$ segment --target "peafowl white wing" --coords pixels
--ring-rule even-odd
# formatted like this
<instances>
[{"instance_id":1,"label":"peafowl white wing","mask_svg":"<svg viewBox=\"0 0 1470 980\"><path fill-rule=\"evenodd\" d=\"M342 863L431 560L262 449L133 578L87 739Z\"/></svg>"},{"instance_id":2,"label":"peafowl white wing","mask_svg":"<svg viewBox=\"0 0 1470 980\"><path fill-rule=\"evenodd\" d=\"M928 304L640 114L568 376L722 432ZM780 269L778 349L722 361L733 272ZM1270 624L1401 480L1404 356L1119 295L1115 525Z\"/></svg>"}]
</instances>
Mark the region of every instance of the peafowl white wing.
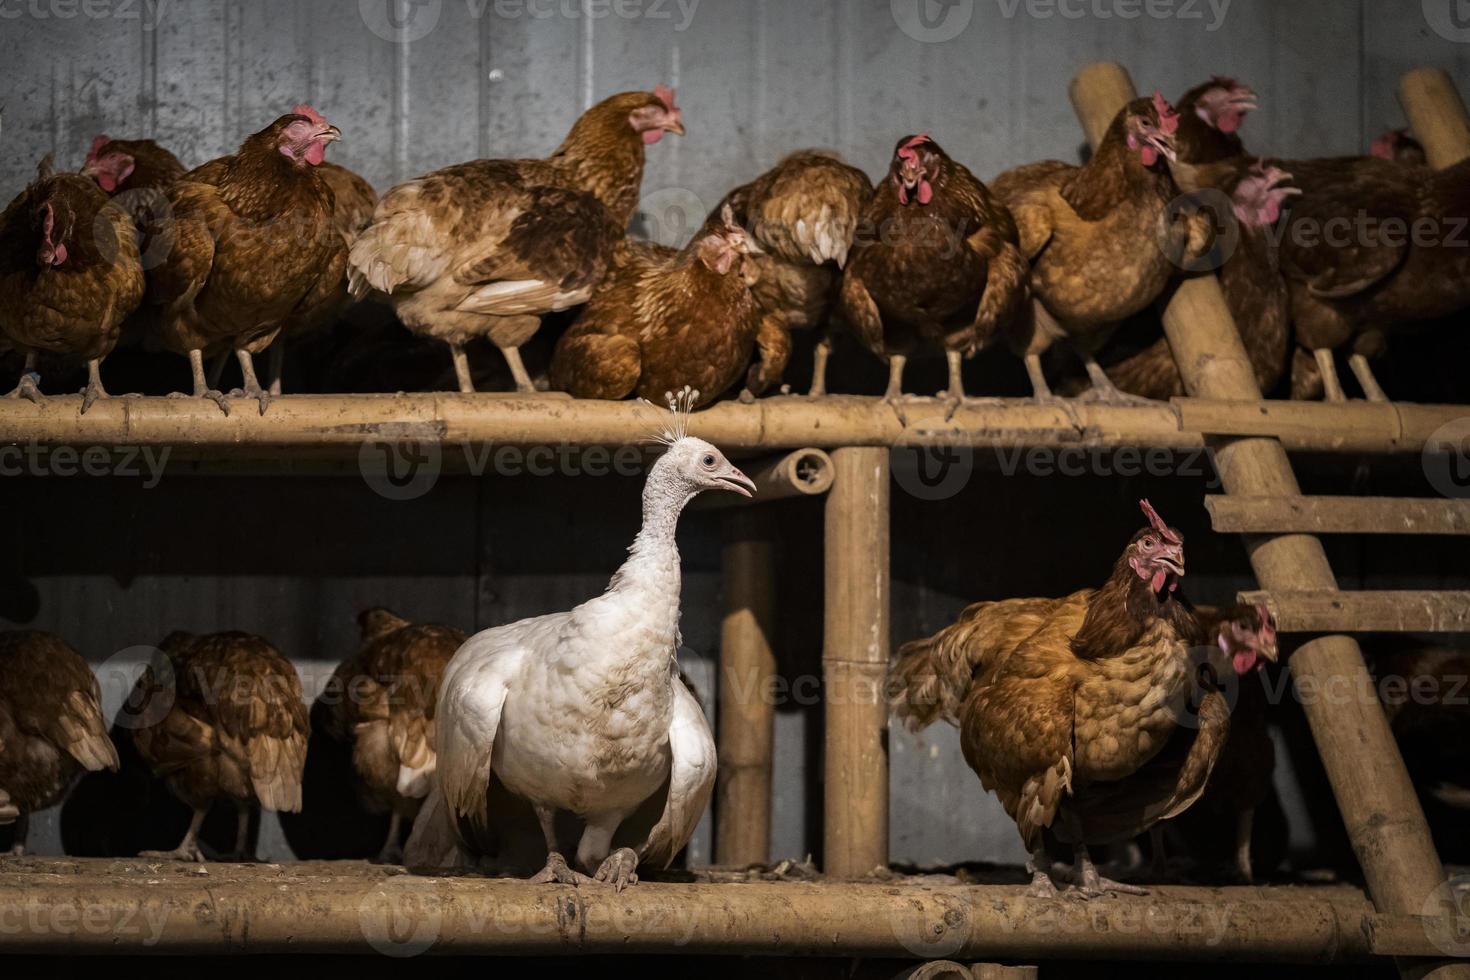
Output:
<instances>
[{"instance_id":1,"label":"peafowl white wing","mask_svg":"<svg viewBox=\"0 0 1470 980\"><path fill-rule=\"evenodd\" d=\"M671 432L668 451L652 466L643 493L643 526L606 592L571 610L490 629L469 638L447 667L439 698L437 783L407 845L405 860L412 867L459 866L492 856L506 816L492 798L499 789L532 808L546 847L546 866L531 881L577 884L603 880L619 890L637 880L636 869L643 862L665 867L689 839L710 798L715 776L715 749L704 713L678 676L675 656L679 643L680 561L674 534L683 506L706 488L752 494L755 486L711 444ZM583 824L574 868L568 866L558 844L557 815L570 813Z\"/></svg>"}]
</instances>

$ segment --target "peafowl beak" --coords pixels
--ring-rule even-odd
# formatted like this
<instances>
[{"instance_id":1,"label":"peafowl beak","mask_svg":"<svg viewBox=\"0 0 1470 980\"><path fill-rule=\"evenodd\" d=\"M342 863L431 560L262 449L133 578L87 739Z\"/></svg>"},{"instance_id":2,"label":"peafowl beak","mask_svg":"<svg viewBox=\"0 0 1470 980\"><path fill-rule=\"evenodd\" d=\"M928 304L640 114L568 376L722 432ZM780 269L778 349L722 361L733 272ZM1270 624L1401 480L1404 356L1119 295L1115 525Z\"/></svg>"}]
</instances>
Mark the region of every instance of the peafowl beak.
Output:
<instances>
[{"instance_id":1,"label":"peafowl beak","mask_svg":"<svg viewBox=\"0 0 1470 980\"><path fill-rule=\"evenodd\" d=\"M737 468L731 467L729 472L716 478L716 483L720 489L729 490L740 494L746 497L753 497L756 491L756 485Z\"/></svg>"}]
</instances>

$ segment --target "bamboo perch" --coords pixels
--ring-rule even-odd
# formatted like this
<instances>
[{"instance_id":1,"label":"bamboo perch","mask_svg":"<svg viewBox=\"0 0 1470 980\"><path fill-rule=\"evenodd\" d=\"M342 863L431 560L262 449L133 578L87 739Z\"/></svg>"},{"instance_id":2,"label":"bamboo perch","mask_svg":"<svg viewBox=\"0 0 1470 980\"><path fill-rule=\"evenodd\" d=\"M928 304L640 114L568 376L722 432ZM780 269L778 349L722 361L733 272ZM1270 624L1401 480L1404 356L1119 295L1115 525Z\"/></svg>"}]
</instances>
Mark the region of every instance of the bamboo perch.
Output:
<instances>
[{"instance_id":1,"label":"bamboo perch","mask_svg":"<svg viewBox=\"0 0 1470 980\"><path fill-rule=\"evenodd\" d=\"M1421 68L1405 73L1400 84L1400 100L1410 124L1411 131L1424 147L1428 164L1435 169L1447 168L1470 156L1470 124L1465 105L1449 74L1441 69Z\"/></svg>"},{"instance_id":2,"label":"bamboo perch","mask_svg":"<svg viewBox=\"0 0 1470 980\"><path fill-rule=\"evenodd\" d=\"M1432 954L1431 937L1453 940L1454 921L1378 914L1357 894L1334 888L1287 889L1156 887L1149 896L1123 901L1084 902L1025 898L1023 886L923 885L904 883L640 883L622 892L481 878L377 877L343 874L341 862L319 863L310 873L295 866L241 868L216 864L210 876L137 862L63 861L58 875L8 869L0 878L0 909L8 910L0 934L0 954L188 955L259 954L568 954L797 955L918 959L938 953L957 961L1104 958L1139 960L1335 963L1358 962L1374 956ZM79 865L122 870L77 874Z\"/></svg>"},{"instance_id":3,"label":"bamboo perch","mask_svg":"<svg viewBox=\"0 0 1470 980\"><path fill-rule=\"evenodd\" d=\"M968 399L947 422L948 404L931 398L905 401L906 426L882 399L854 396L765 398L749 405L725 401L695 415L690 431L728 451L798 449L803 447L964 445L983 448L1140 446L1189 450L1202 448L1209 434L1276 436L1291 450L1354 453L1419 453L1437 429L1464 416L1464 407L1352 402L1341 404L1247 401L1237 395L1218 400L1182 399L1150 406L1040 405L1026 400ZM441 446L444 469L465 468L463 446L636 446L646 442L654 426L649 411L629 403L511 395L422 393L406 395L288 395L273 401L266 415L243 411L224 417L213 404L196 399L122 398L96 403L85 415L78 415L79 397L53 396L40 405L18 399L0 399L0 446L170 446L175 460L187 457L354 458L369 443L428 442ZM13 467L17 461L0 453L0 467Z\"/></svg>"},{"instance_id":4,"label":"bamboo perch","mask_svg":"<svg viewBox=\"0 0 1470 980\"><path fill-rule=\"evenodd\" d=\"M776 664L771 642L775 616L776 570L768 515L758 510L741 510L731 514L723 556L724 615L721 632L718 726L718 768L715 857L719 864L741 867L767 863L770 858L774 723L774 680Z\"/></svg>"},{"instance_id":5,"label":"bamboo perch","mask_svg":"<svg viewBox=\"0 0 1470 980\"><path fill-rule=\"evenodd\" d=\"M1277 621L1277 627L1284 632L1336 632L1355 633L1378 632L1453 633L1470 632L1470 592L1406 590L1388 591L1282 590L1278 591L1247 591L1239 594L1239 601L1250 604L1265 603Z\"/></svg>"},{"instance_id":6,"label":"bamboo perch","mask_svg":"<svg viewBox=\"0 0 1470 980\"><path fill-rule=\"evenodd\" d=\"M757 492L751 497L744 497L737 494L706 494L696 499L695 506L702 509L742 508L802 496L818 496L830 490L834 478L831 458L824 450L809 447L777 456L742 465L743 472L756 484Z\"/></svg>"},{"instance_id":7,"label":"bamboo perch","mask_svg":"<svg viewBox=\"0 0 1470 980\"><path fill-rule=\"evenodd\" d=\"M1205 501L1215 531L1222 533L1260 533L1470 535L1470 500L1451 499L1319 496L1257 497L1208 496Z\"/></svg>"},{"instance_id":8,"label":"bamboo perch","mask_svg":"<svg viewBox=\"0 0 1470 980\"><path fill-rule=\"evenodd\" d=\"M856 877L888 864L888 794L886 677L889 652L889 453L881 448L845 448L832 452L836 478L825 507L825 604L823 665L825 722L824 771L824 872L837 877Z\"/></svg>"},{"instance_id":9,"label":"bamboo perch","mask_svg":"<svg viewBox=\"0 0 1470 980\"><path fill-rule=\"evenodd\" d=\"M1329 704L1315 698L1303 706L1372 897L1380 912L1418 914L1444 884L1445 876L1405 767L1381 709L1376 703ZM1163 310L1164 328L1189 395L1216 399L1257 401L1262 397L1243 346L1214 275L1203 275L1179 283ZM1337 589L1337 582L1319 540L1304 534L1245 539L1256 577L1264 589ZM1301 492L1281 442L1266 438L1242 438L1224 443L1216 454L1215 464L1227 492L1251 496L1298 496ZM1351 689L1370 684L1357 643L1346 636L1327 636L1305 644L1290 656L1290 669L1299 686L1308 681L1320 688L1344 681ZM1085 129L1094 141L1137 90L1123 67L1106 63L1087 66L1074 79L1070 93ZM1404 975L1446 978L1470 974L1465 965L1401 965Z\"/></svg>"}]
</instances>

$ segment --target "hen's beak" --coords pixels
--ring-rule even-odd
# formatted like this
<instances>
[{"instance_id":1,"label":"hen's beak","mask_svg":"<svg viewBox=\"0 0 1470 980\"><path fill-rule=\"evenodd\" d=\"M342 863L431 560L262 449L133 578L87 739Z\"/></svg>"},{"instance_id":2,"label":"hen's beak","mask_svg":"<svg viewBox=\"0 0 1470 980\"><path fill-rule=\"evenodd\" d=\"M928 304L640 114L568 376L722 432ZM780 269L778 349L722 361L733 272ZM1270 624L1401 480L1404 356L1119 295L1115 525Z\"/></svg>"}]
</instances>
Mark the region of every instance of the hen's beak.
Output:
<instances>
[{"instance_id":1,"label":"hen's beak","mask_svg":"<svg viewBox=\"0 0 1470 980\"><path fill-rule=\"evenodd\" d=\"M756 491L756 485L737 468L732 467L729 472L716 478L716 482L721 489L727 490L738 493L746 497L753 497Z\"/></svg>"},{"instance_id":2,"label":"hen's beak","mask_svg":"<svg viewBox=\"0 0 1470 980\"><path fill-rule=\"evenodd\" d=\"M1155 563L1177 577L1185 576L1185 561L1182 548L1174 547L1163 553L1154 559Z\"/></svg>"},{"instance_id":3,"label":"hen's beak","mask_svg":"<svg viewBox=\"0 0 1470 980\"><path fill-rule=\"evenodd\" d=\"M670 119L663 124L662 128L666 131L682 137L685 135L685 128L680 117L675 117Z\"/></svg>"},{"instance_id":4,"label":"hen's beak","mask_svg":"<svg viewBox=\"0 0 1470 980\"><path fill-rule=\"evenodd\" d=\"M336 142L342 140L342 133L338 127L329 125L326 129L319 134L316 139L326 142Z\"/></svg>"}]
</instances>

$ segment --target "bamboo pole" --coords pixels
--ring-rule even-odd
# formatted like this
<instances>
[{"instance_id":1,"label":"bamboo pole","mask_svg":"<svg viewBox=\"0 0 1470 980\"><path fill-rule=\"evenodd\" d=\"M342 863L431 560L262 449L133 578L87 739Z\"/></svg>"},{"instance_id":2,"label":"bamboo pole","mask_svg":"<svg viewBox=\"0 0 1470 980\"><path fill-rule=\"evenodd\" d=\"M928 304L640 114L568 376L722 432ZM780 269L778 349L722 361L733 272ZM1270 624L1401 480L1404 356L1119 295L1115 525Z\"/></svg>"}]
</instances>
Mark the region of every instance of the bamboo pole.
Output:
<instances>
[{"instance_id":1,"label":"bamboo pole","mask_svg":"<svg viewBox=\"0 0 1470 980\"><path fill-rule=\"evenodd\" d=\"M484 455L465 452L477 447L635 447L647 441L658 419L631 403L513 395L421 393L405 395L287 395L274 400L266 415L242 411L224 417L212 403L194 399L120 398L99 402L81 416L77 396L54 396L37 405L23 399L0 399L0 474L28 471L27 453L51 447L168 446L172 463L191 458L263 458L272 462L370 458L376 444L419 444L433 448L444 471L463 470ZM1042 405L1027 400L969 399L947 420L948 404L931 398L905 401L906 425L881 398L835 395L821 399L775 396L750 405L725 401L695 415L690 431L728 450L830 449L845 446L1099 447L1136 446L1199 450L1209 434L1278 436L1290 449L1350 453L1419 453L1436 430L1464 415L1464 407L1376 403L1336 404L1184 399L1148 406Z\"/></svg>"},{"instance_id":2,"label":"bamboo pole","mask_svg":"<svg viewBox=\"0 0 1470 980\"><path fill-rule=\"evenodd\" d=\"M677 952L681 955L795 955L919 959L936 946L956 962L1106 958L1130 960L1345 963L1388 955L1429 955L1439 941L1454 941L1453 920L1377 914L1357 892L1333 888L1198 888L1163 886L1136 900L1087 903L1026 897L1023 886L925 885L891 881L872 883L665 883L645 881L623 891L495 879L343 873L344 861L275 866L210 865L210 875L148 861L27 861L30 873L8 866L0 881L0 955L122 955L331 954L548 955Z\"/></svg>"},{"instance_id":3,"label":"bamboo pole","mask_svg":"<svg viewBox=\"0 0 1470 980\"><path fill-rule=\"evenodd\" d=\"M1272 497L1239 497L1212 495L1204 500L1215 531L1221 533L1301 533L1427 535L1470 535L1470 500L1452 499L1320 496Z\"/></svg>"},{"instance_id":4,"label":"bamboo pole","mask_svg":"<svg viewBox=\"0 0 1470 980\"><path fill-rule=\"evenodd\" d=\"M1470 632L1470 591L1394 590L1390 591L1280 590L1276 591L1247 591L1239 593L1239 602L1267 604L1282 632L1335 632L1358 633L1381 632L1448 633Z\"/></svg>"},{"instance_id":5,"label":"bamboo pole","mask_svg":"<svg viewBox=\"0 0 1470 980\"><path fill-rule=\"evenodd\" d=\"M1405 767L1380 706L1356 699L1344 705L1313 698L1302 704L1373 900L1382 912L1417 914L1442 886L1445 876ZM1262 396L1215 276L1204 275L1181 282L1163 309L1164 327L1189 394L1200 397L1257 401ZM1305 535L1246 538L1255 575L1264 589L1336 589L1337 583L1319 539ZM1216 454L1216 465L1227 493L1259 496L1298 496L1301 492L1282 444L1272 439L1244 438L1224 443ZM1357 643L1346 636L1326 636L1296 649L1288 662L1296 683L1325 687L1344 683L1351 689L1368 689L1370 682ZM1125 70L1116 64L1093 64L1080 71L1071 85L1072 99L1089 137L1095 139L1137 91ZM1463 976L1464 965L1429 966L1414 963L1401 968L1406 975Z\"/></svg>"},{"instance_id":6,"label":"bamboo pole","mask_svg":"<svg viewBox=\"0 0 1470 980\"><path fill-rule=\"evenodd\" d=\"M722 621L718 721L718 769L715 858L721 865L736 866L763 864L769 860L772 811L775 658L771 643L776 601L774 548L767 513L748 509L732 513L723 550L724 617Z\"/></svg>"},{"instance_id":7,"label":"bamboo pole","mask_svg":"<svg viewBox=\"0 0 1470 980\"><path fill-rule=\"evenodd\" d=\"M1039 970L1037 966L1017 965L1009 965L990 963L977 963L971 965L970 970L973 980L1036 980L1039 975Z\"/></svg>"},{"instance_id":8,"label":"bamboo pole","mask_svg":"<svg viewBox=\"0 0 1470 980\"><path fill-rule=\"evenodd\" d=\"M888 864L888 792L886 679L889 650L889 453L876 448L845 448L832 452L836 478L827 500L825 526L824 704L825 708L824 870L835 877L858 877Z\"/></svg>"},{"instance_id":9,"label":"bamboo pole","mask_svg":"<svg viewBox=\"0 0 1470 980\"><path fill-rule=\"evenodd\" d=\"M1421 68L1405 73L1400 84L1400 100L1410 124L1411 131L1424 147L1428 164L1437 169L1447 168L1470 156L1470 122L1465 105L1449 74L1441 69Z\"/></svg>"}]
</instances>

